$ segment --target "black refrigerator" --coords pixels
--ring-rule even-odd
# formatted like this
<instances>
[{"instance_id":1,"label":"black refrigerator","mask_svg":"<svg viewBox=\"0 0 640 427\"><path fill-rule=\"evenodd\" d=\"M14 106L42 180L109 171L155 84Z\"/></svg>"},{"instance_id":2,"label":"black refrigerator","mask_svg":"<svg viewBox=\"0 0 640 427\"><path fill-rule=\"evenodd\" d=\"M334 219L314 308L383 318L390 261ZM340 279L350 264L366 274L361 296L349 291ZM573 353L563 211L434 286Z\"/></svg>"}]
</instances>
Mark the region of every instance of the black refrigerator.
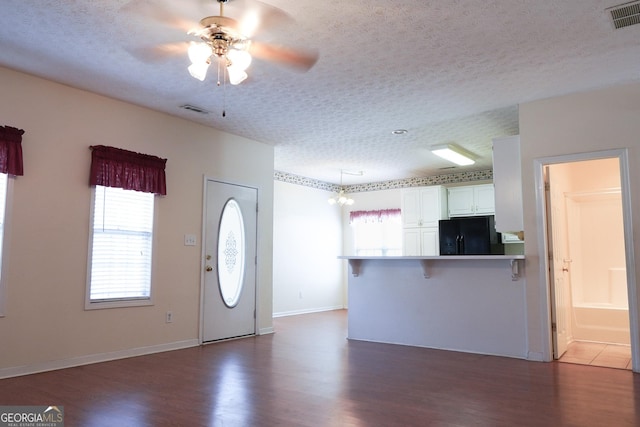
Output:
<instances>
[{"instance_id":1,"label":"black refrigerator","mask_svg":"<svg viewBox=\"0 0 640 427\"><path fill-rule=\"evenodd\" d=\"M462 217L439 221L439 235L440 255L473 255L504 254L504 246L501 241L501 235L495 229L494 215L486 216Z\"/></svg>"}]
</instances>

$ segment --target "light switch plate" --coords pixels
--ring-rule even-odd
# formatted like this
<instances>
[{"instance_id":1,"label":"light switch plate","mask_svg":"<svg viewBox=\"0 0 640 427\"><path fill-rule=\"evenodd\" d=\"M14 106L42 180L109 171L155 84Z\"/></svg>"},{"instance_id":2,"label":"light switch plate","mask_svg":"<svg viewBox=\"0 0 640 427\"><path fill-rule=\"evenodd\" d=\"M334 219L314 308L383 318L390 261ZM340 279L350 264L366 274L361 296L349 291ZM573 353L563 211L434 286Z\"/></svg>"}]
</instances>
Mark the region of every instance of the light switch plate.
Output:
<instances>
[{"instance_id":1,"label":"light switch plate","mask_svg":"<svg viewBox=\"0 0 640 427\"><path fill-rule=\"evenodd\" d=\"M184 245L187 246L195 246L197 242L196 236L192 234L185 234L184 237Z\"/></svg>"}]
</instances>

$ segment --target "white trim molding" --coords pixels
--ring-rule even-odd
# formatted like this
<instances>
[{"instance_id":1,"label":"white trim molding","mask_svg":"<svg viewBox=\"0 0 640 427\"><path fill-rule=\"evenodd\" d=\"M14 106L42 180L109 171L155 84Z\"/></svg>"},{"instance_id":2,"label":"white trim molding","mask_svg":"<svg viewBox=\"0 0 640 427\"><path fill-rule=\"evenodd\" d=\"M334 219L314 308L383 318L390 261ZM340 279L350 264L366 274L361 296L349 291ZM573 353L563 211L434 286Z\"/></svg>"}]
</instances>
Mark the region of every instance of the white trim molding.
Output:
<instances>
[{"instance_id":1,"label":"white trim molding","mask_svg":"<svg viewBox=\"0 0 640 427\"><path fill-rule=\"evenodd\" d=\"M199 346L198 339L191 339L182 341L168 343L150 346L127 349L112 352L74 357L65 359L50 361L28 365L5 368L0 369L0 379L32 374L55 370L68 368L91 364L157 353Z\"/></svg>"}]
</instances>

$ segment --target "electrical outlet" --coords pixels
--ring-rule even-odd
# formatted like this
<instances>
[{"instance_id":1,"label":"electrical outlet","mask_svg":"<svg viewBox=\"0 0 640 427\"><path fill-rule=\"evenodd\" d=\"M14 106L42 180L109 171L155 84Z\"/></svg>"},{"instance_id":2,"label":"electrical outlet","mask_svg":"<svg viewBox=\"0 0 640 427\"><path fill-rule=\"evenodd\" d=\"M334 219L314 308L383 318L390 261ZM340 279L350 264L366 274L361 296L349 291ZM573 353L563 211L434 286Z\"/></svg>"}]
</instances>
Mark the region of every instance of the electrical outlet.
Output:
<instances>
[{"instance_id":1,"label":"electrical outlet","mask_svg":"<svg viewBox=\"0 0 640 427\"><path fill-rule=\"evenodd\" d=\"M184 245L187 246L196 246L197 240L196 235L192 234L185 234L184 237Z\"/></svg>"},{"instance_id":2,"label":"electrical outlet","mask_svg":"<svg viewBox=\"0 0 640 427\"><path fill-rule=\"evenodd\" d=\"M166 314L166 323L172 323L173 321L173 315L171 311L167 311Z\"/></svg>"},{"instance_id":3,"label":"electrical outlet","mask_svg":"<svg viewBox=\"0 0 640 427\"><path fill-rule=\"evenodd\" d=\"M299 291L299 299L302 299L303 298L302 291Z\"/></svg>"}]
</instances>

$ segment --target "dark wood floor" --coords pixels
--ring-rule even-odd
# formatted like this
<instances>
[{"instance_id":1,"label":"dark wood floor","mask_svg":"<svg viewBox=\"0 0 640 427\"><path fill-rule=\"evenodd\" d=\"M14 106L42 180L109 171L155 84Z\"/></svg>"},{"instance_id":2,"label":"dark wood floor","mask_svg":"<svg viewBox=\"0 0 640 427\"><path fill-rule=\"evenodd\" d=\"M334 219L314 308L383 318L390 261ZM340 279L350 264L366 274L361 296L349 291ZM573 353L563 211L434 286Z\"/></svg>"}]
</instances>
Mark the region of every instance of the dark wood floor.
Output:
<instances>
[{"instance_id":1,"label":"dark wood floor","mask_svg":"<svg viewBox=\"0 0 640 427\"><path fill-rule=\"evenodd\" d=\"M624 370L559 363L539 363L513 359L346 340L346 311L336 311L275 319L276 334L214 344L205 346L15 378L0 380L0 405L64 405L66 426L446 426L640 426L640 376Z\"/></svg>"}]
</instances>

